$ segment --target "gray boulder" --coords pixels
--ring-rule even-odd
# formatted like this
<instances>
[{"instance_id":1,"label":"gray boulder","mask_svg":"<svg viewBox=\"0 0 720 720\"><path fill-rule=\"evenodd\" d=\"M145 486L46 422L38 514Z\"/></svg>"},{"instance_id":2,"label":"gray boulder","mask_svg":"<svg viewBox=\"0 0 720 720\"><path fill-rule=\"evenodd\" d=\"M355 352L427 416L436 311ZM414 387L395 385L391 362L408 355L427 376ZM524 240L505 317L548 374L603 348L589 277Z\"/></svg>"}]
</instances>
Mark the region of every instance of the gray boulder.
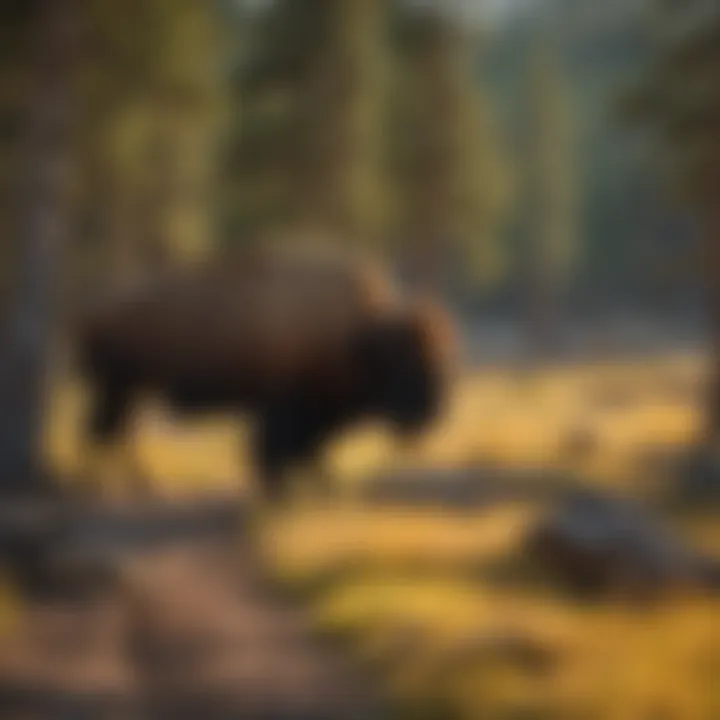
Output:
<instances>
[{"instance_id":1,"label":"gray boulder","mask_svg":"<svg viewBox=\"0 0 720 720\"><path fill-rule=\"evenodd\" d=\"M650 599L686 591L712 593L720 592L720 561L707 557L685 545L675 534L646 512L629 502L597 495L585 494L566 501L531 529L526 539L526 551L555 576L576 591L595 596L610 595Z\"/></svg>"}]
</instances>

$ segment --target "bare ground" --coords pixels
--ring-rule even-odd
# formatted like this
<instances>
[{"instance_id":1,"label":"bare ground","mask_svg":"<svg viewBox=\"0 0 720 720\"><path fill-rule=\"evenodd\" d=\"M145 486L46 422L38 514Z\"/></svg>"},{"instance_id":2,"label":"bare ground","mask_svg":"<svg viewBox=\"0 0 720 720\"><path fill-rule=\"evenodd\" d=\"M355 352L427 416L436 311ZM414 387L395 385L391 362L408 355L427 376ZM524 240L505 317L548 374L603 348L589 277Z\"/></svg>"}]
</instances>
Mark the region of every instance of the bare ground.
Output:
<instances>
[{"instance_id":1,"label":"bare ground","mask_svg":"<svg viewBox=\"0 0 720 720\"><path fill-rule=\"evenodd\" d=\"M307 616L269 591L255 571L248 539L237 541L232 533L208 533L214 511L221 527L220 507L197 509L203 515L193 527L186 509L182 534L167 512L164 517L169 542L148 543L144 552L128 555L120 564L119 580L93 596L78 594L35 602L27 606L20 629L0 640L0 717L9 720L72 718L203 718L298 719L382 718L366 679L332 648L313 635ZM142 529L149 538L148 528L163 522L148 515L143 522L123 526L119 532L129 544ZM99 546L100 537L85 529L81 544ZM101 529L104 523L95 521L89 525ZM102 539L109 548L107 531Z\"/></svg>"}]
</instances>

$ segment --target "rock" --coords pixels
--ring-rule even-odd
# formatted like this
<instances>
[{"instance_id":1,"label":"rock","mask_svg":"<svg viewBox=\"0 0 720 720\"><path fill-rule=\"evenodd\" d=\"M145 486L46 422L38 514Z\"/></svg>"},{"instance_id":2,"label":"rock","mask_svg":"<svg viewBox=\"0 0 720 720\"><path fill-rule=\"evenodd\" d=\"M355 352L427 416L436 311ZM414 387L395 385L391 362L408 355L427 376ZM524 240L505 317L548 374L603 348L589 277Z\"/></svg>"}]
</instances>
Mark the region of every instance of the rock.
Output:
<instances>
[{"instance_id":1,"label":"rock","mask_svg":"<svg viewBox=\"0 0 720 720\"><path fill-rule=\"evenodd\" d=\"M668 530L631 503L604 497L587 495L566 501L554 512L539 522L526 537L526 551L576 591L595 596L622 595L639 599L657 598L686 590L714 593L720 590L720 563L688 548Z\"/></svg>"},{"instance_id":2,"label":"rock","mask_svg":"<svg viewBox=\"0 0 720 720\"><path fill-rule=\"evenodd\" d=\"M493 466L472 466L461 467L432 467L404 469L372 477L363 483L357 497L361 502L372 505L393 505L440 508L454 510L476 509L518 499L528 500L563 490L574 483L575 479L558 472L549 471L545 468L509 469Z\"/></svg>"},{"instance_id":3,"label":"rock","mask_svg":"<svg viewBox=\"0 0 720 720\"><path fill-rule=\"evenodd\" d=\"M714 453L697 451L681 459L674 468L672 488L672 499L677 502L689 505L697 504L720 503L720 457Z\"/></svg>"}]
</instances>

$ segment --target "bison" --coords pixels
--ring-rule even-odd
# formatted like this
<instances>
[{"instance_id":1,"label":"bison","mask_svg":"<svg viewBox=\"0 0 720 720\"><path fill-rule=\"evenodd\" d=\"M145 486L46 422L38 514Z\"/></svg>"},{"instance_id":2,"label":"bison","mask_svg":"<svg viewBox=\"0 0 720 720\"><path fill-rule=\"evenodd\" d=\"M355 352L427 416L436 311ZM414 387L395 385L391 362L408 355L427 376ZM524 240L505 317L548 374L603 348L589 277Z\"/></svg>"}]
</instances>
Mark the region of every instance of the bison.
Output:
<instances>
[{"instance_id":1,"label":"bison","mask_svg":"<svg viewBox=\"0 0 720 720\"><path fill-rule=\"evenodd\" d=\"M224 412L251 418L253 427L251 448L262 491L273 500L281 497L285 488L285 471L291 463L313 461L328 441L361 420L385 420L402 436L415 436L438 417L446 398L455 334L448 314L438 304L406 298L379 266L335 249L275 244L242 251L230 260L193 269L177 270L106 299L83 318L76 337L78 368L90 391L92 406L85 433L95 446L108 446L126 431L138 399L147 391L160 397L177 416Z\"/></svg>"}]
</instances>

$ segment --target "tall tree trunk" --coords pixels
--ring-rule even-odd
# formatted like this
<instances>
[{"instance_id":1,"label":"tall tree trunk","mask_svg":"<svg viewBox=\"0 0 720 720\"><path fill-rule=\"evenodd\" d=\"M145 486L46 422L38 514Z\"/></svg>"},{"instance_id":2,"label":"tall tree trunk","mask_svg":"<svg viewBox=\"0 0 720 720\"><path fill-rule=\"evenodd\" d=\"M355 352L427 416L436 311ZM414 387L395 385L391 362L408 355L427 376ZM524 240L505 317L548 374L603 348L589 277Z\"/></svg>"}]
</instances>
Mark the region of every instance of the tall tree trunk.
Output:
<instances>
[{"instance_id":1,"label":"tall tree trunk","mask_svg":"<svg viewBox=\"0 0 720 720\"><path fill-rule=\"evenodd\" d=\"M572 109L556 41L552 35L542 34L530 43L525 58L527 78L527 109L523 156L525 184L525 214L523 231L525 236L524 271L526 314L526 334L530 352L545 355L556 351L561 340L563 303L567 285L575 258L576 244L574 219L576 210L574 157L573 146Z\"/></svg>"},{"instance_id":2,"label":"tall tree trunk","mask_svg":"<svg viewBox=\"0 0 720 720\"><path fill-rule=\"evenodd\" d=\"M411 258L413 283L421 292L434 293L440 291L448 256L453 252L449 240L453 235L460 214L466 209L458 204L458 195L464 190L460 175L463 132L462 125L467 119L465 112L464 84L467 80L467 39L455 20L437 11L418 17L417 38L413 43L409 60L414 85L416 116L407 118L413 133L414 155L409 183L409 198L410 216L408 238L408 254Z\"/></svg>"},{"instance_id":3,"label":"tall tree trunk","mask_svg":"<svg viewBox=\"0 0 720 720\"><path fill-rule=\"evenodd\" d=\"M706 224L703 242L703 266L708 302L708 315L712 357L711 358L711 378L706 401L705 425L701 439L702 443L710 450L717 449L720 439L720 210L715 209L711 212Z\"/></svg>"},{"instance_id":4,"label":"tall tree trunk","mask_svg":"<svg viewBox=\"0 0 720 720\"><path fill-rule=\"evenodd\" d=\"M333 86L333 102L336 112L333 143L334 167L331 172L334 196L332 212L337 226L357 243L374 239L377 228L377 186L380 181L380 158L379 115L382 89L381 58L383 50L383 3L379 0L344 0L337 4L337 24L334 53L336 63Z\"/></svg>"},{"instance_id":5,"label":"tall tree trunk","mask_svg":"<svg viewBox=\"0 0 720 720\"><path fill-rule=\"evenodd\" d=\"M322 0L310 12L322 38L315 49L312 72L307 73L299 100L300 111L311 121L306 125L305 152L309 156L301 169L299 212L301 225L328 230L355 243L377 239L380 208L378 186L381 181L381 146L382 68L384 3L380 0Z\"/></svg>"},{"instance_id":6,"label":"tall tree trunk","mask_svg":"<svg viewBox=\"0 0 720 720\"><path fill-rule=\"evenodd\" d=\"M0 351L0 490L4 495L37 491L42 485L42 430L48 359L53 331L57 281L67 233L65 215L69 202L72 119L73 113L72 91L74 56L77 51L77 0L45 0L37 3L33 21L32 84L26 108L22 169L18 176L18 221L14 241L17 245L17 275L10 295Z\"/></svg>"}]
</instances>

